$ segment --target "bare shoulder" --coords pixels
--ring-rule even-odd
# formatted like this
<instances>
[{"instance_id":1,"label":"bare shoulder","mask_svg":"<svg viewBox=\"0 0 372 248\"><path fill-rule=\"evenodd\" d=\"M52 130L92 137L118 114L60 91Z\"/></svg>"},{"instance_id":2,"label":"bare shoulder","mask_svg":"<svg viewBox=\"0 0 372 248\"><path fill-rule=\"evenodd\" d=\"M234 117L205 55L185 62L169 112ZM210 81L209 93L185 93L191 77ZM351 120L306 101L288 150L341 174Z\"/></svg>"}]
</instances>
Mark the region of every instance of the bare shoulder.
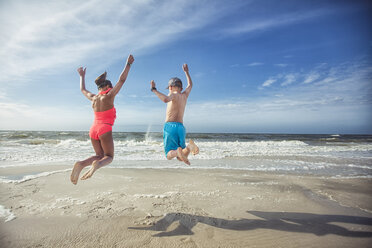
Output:
<instances>
[{"instance_id":1,"label":"bare shoulder","mask_svg":"<svg viewBox=\"0 0 372 248\"><path fill-rule=\"evenodd\" d=\"M172 93L168 96L173 100L178 100L179 99L181 94L179 93Z\"/></svg>"},{"instance_id":2,"label":"bare shoulder","mask_svg":"<svg viewBox=\"0 0 372 248\"><path fill-rule=\"evenodd\" d=\"M183 91L180 95L184 98L188 98L190 91L189 93L186 89L185 91Z\"/></svg>"}]
</instances>

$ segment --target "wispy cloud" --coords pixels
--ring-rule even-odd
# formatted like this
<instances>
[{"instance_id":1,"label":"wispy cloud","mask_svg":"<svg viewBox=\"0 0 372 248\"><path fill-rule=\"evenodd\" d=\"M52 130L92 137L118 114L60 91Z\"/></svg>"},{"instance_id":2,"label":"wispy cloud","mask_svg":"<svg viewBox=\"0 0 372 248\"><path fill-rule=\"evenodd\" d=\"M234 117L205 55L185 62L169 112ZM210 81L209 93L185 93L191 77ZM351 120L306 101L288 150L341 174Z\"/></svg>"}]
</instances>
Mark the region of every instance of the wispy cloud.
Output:
<instances>
[{"instance_id":1,"label":"wispy cloud","mask_svg":"<svg viewBox=\"0 0 372 248\"><path fill-rule=\"evenodd\" d=\"M281 67L287 67L288 65L289 64L277 63L279 64L274 64L274 66Z\"/></svg>"},{"instance_id":2,"label":"wispy cloud","mask_svg":"<svg viewBox=\"0 0 372 248\"><path fill-rule=\"evenodd\" d=\"M246 64L246 66L251 67L255 66L259 66L264 65L264 63L258 62L251 62L253 63Z\"/></svg>"},{"instance_id":3,"label":"wispy cloud","mask_svg":"<svg viewBox=\"0 0 372 248\"><path fill-rule=\"evenodd\" d=\"M262 87L268 87L277 81L277 79L271 78L269 78L269 79L265 81L262 85Z\"/></svg>"},{"instance_id":4,"label":"wispy cloud","mask_svg":"<svg viewBox=\"0 0 372 248\"><path fill-rule=\"evenodd\" d=\"M96 0L88 0L78 4L74 1L51 1L41 4L37 1L15 1L4 4L0 11L2 35L0 39L0 67L1 80L7 81L11 79L19 78L26 80L29 73L51 73L63 65L75 64L92 59L99 63L108 63L124 56L129 52L134 52L138 54L158 45L173 41L183 36L186 32L203 27L213 20L218 10L212 2L186 1L154 1L148 0L123 2L118 0L112 0L103 2ZM211 6L208 9L205 5Z\"/></svg>"},{"instance_id":5,"label":"wispy cloud","mask_svg":"<svg viewBox=\"0 0 372 248\"><path fill-rule=\"evenodd\" d=\"M363 132L371 132L370 123L372 119L371 113L372 109L372 86L370 82L372 78L372 69L368 64L352 62L326 68L313 67L309 73L299 74L301 73L280 74L269 78L262 86L266 85L265 90L261 95L254 98L225 99L208 102L193 103L188 108L189 121L203 127L203 121L223 125L222 117L229 120L230 125L235 125L243 131L255 130L273 132L286 129L291 133L295 129L299 132L318 128L324 132L335 130L342 130L348 132L359 130ZM311 83L304 83L304 80L314 73L322 75ZM286 87L276 87L269 89L268 87L277 82ZM329 129L323 126L328 125Z\"/></svg>"},{"instance_id":6,"label":"wispy cloud","mask_svg":"<svg viewBox=\"0 0 372 248\"><path fill-rule=\"evenodd\" d=\"M263 18L249 19L244 22L241 22L232 27L228 28L224 30L225 35L237 35L244 34L252 32L261 31L265 31L270 29L279 27L289 25L303 21L316 18L329 14L331 10L323 9L313 10L296 12L288 13L284 14L274 15L270 18Z\"/></svg>"},{"instance_id":7,"label":"wispy cloud","mask_svg":"<svg viewBox=\"0 0 372 248\"><path fill-rule=\"evenodd\" d=\"M316 72L313 72L309 73L309 74L305 76L304 82L305 84L314 82L316 80L320 78L320 74Z\"/></svg>"},{"instance_id":8,"label":"wispy cloud","mask_svg":"<svg viewBox=\"0 0 372 248\"><path fill-rule=\"evenodd\" d=\"M287 86L283 92L280 88L270 89L279 94L286 95L290 93L299 97L299 99L307 99L306 95L312 95L313 100L320 98L335 99L346 101L353 105L358 103L358 101L365 102L369 99L372 93L372 85L369 83L372 78L372 69L368 62L362 61L357 62L353 61L333 66L326 65L316 66L309 71L311 72L292 72L285 74L281 73L270 77L261 85L268 89L275 82L279 82L281 86Z\"/></svg>"},{"instance_id":9,"label":"wispy cloud","mask_svg":"<svg viewBox=\"0 0 372 248\"><path fill-rule=\"evenodd\" d=\"M370 82L372 78L372 68L362 63L349 63L341 65L319 69L311 68L310 73L323 71L322 77L312 83L304 83L304 79L310 74L306 72L302 75L296 72L288 74L280 74L271 78L266 81L265 91L260 91L252 98L237 98L230 97L218 100L195 100L188 103L185 119L186 124L191 131L228 131L227 126L233 130L239 130L247 132L273 132L277 131L298 132L309 130L309 127L321 127L326 123L331 126L329 130L357 127L352 130L358 130L362 126L368 131L372 118L370 114L372 110L372 86ZM18 103L4 95L0 102L0 129L85 130L89 129L90 121L93 117L89 104L74 109L64 106L48 107L37 105ZM115 125L116 131L121 131L120 126L126 127L132 125L140 125L145 126L151 123L162 123L164 119L165 105L157 99L153 99L150 104L141 105L136 103L117 103L118 117ZM285 87L278 87L268 88L273 83L282 84L287 81L293 81ZM45 122L45 116L48 116L48 122ZM225 123L229 119L229 126ZM213 123L213 130L209 123ZM70 120L67 124L65 120ZM151 105L151 111L148 110Z\"/></svg>"},{"instance_id":10,"label":"wispy cloud","mask_svg":"<svg viewBox=\"0 0 372 248\"><path fill-rule=\"evenodd\" d=\"M260 62L254 62L246 64L241 64L237 63L233 64L230 65L231 68L246 67L252 67L264 65L264 63Z\"/></svg>"},{"instance_id":11,"label":"wispy cloud","mask_svg":"<svg viewBox=\"0 0 372 248\"><path fill-rule=\"evenodd\" d=\"M291 84L295 82L296 78L296 74L295 74L291 73L293 74L288 74L284 76L284 80L281 84L281 86L286 86Z\"/></svg>"}]
</instances>

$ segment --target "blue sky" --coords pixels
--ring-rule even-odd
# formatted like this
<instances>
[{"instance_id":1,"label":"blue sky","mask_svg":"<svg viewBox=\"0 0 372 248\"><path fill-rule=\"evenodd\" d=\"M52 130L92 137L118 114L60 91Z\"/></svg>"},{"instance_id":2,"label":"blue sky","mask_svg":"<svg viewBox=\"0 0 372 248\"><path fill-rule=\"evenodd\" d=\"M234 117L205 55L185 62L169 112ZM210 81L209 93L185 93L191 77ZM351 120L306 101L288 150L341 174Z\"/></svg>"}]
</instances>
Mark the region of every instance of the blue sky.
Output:
<instances>
[{"instance_id":1,"label":"blue sky","mask_svg":"<svg viewBox=\"0 0 372 248\"><path fill-rule=\"evenodd\" d=\"M116 82L130 52L134 55L135 61L126 83L115 101L118 117L113 131L161 131L165 116L165 105L149 91L149 82L154 79L159 89L166 93L165 88L170 77L178 76L186 82L182 67L182 63L188 63L194 86L188 102L184 120L188 132L308 133L372 133L372 27L372 8L369 1L253 1L173 1L158 1L144 0L124 1L112 0L108 1L88 0L78 4L74 1L0 1L0 26L2 33L0 40L0 81L2 88L0 95L0 130L89 130L93 117L90 102L79 92L79 77L76 69L80 66L87 66L87 89L96 93L94 79L106 70L110 80Z\"/></svg>"}]
</instances>

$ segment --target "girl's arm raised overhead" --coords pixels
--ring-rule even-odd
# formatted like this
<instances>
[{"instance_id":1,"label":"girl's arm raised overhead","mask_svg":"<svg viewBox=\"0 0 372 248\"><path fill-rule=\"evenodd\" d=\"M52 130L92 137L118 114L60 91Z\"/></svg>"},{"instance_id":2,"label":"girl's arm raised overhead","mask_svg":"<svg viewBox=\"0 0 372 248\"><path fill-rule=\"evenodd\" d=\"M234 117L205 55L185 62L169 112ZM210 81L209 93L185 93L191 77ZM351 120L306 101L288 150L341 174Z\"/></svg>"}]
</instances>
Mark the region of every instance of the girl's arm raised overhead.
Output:
<instances>
[{"instance_id":1,"label":"girl's arm raised overhead","mask_svg":"<svg viewBox=\"0 0 372 248\"><path fill-rule=\"evenodd\" d=\"M129 55L126 62L126 65L121 74L118 81L111 91L107 94L110 95L116 96L119 92L123 85L126 80L127 77L131 66L134 61L134 57L131 55Z\"/></svg>"},{"instance_id":2,"label":"girl's arm raised overhead","mask_svg":"<svg viewBox=\"0 0 372 248\"><path fill-rule=\"evenodd\" d=\"M86 68L83 69L83 67L79 67L77 70L80 76L80 89L83 94L91 101L92 101L95 94L92 93L87 90L86 91L85 84L85 78Z\"/></svg>"}]
</instances>

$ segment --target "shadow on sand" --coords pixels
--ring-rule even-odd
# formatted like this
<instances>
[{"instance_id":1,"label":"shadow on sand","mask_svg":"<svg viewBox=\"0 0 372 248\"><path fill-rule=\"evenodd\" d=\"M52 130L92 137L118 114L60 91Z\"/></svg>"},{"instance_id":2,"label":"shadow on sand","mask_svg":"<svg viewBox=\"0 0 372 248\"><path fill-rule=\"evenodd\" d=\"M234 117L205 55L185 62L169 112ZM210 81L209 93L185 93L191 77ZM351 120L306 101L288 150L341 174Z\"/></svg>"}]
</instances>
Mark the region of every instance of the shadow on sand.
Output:
<instances>
[{"instance_id":1,"label":"shadow on sand","mask_svg":"<svg viewBox=\"0 0 372 248\"><path fill-rule=\"evenodd\" d=\"M249 219L229 220L218 218L179 213L169 213L150 227L129 227L129 229L140 230L162 231L152 236L156 237L186 235L193 235L192 228L198 223L203 223L218 228L240 231L247 231L257 229L268 229L301 233L311 233L320 236L331 234L348 237L372 237L372 232L364 231L352 231L335 223L346 223L351 224L372 226L372 218L340 215L323 215L303 213L270 212L252 211L247 212L262 219ZM179 222L177 228L171 231L167 231L168 227L174 222Z\"/></svg>"}]
</instances>

